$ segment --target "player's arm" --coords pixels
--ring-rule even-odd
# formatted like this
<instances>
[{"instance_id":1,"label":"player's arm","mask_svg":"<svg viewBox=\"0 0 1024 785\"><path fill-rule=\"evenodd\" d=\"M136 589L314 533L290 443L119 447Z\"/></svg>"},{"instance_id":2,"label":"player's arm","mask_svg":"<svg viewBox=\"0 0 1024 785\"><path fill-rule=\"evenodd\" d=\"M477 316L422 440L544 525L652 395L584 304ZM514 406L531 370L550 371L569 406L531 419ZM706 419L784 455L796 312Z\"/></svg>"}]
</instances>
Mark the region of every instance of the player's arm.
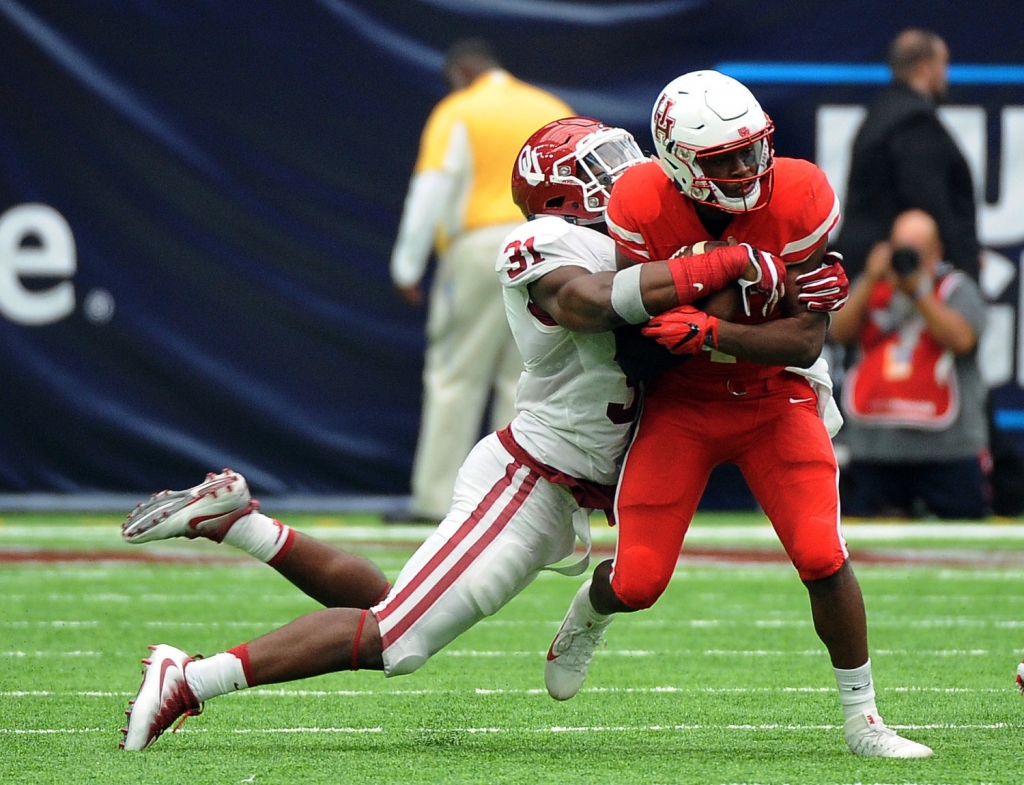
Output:
<instances>
[{"instance_id":1,"label":"player's arm","mask_svg":"<svg viewBox=\"0 0 1024 785\"><path fill-rule=\"evenodd\" d=\"M783 303L783 318L757 324L741 324L730 322L713 313L714 305L709 306L710 314L687 305L653 319L643 332L676 354L695 354L705 348L717 350L736 357L764 364L808 367L816 361L824 345L827 321L826 312L808 310L807 304L801 300L801 291L798 279L809 273L813 274L825 267L825 248L823 243L808 258L787 268L787 277L790 284Z\"/></svg>"},{"instance_id":2,"label":"player's arm","mask_svg":"<svg viewBox=\"0 0 1024 785\"><path fill-rule=\"evenodd\" d=\"M820 357L826 336L828 319L826 314L809 310L801 298L800 278L819 269L825 264L826 244L822 244L803 261L786 266L787 284L781 308L784 318L753 325L721 322L717 350L736 357L764 364L809 367Z\"/></svg>"},{"instance_id":3,"label":"player's arm","mask_svg":"<svg viewBox=\"0 0 1024 785\"><path fill-rule=\"evenodd\" d=\"M745 325L722 321L719 326L717 349L732 356L764 364L809 367L817 360L823 347L826 329L827 316L806 311L797 315L757 325Z\"/></svg>"},{"instance_id":4,"label":"player's arm","mask_svg":"<svg viewBox=\"0 0 1024 785\"><path fill-rule=\"evenodd\" d=\"M622 270L640 263L640 261L629 256L624 253L620 245L617 242L616 247L616 266L618 270Z\"/></svg>"},{"instance_id":5,"label":"player's arm","mask_svg":"<svg viewBox=\"0 0 1024 785\"><path fill-rule=\"evenodd\" d=\"M617 313L612 304L615 271L593 273L581 267L563 266L551 271L529 285L530 299L550 315L558 324L570 330L587 333L607 331L626 324L627 320ZM678 305L674 283L666 265L650 265L651 269L641 269L640 289L643 305L649 314L660 313Z\"/></svg>"},{"instance_id":6,"label":"player's arm","mask_svg":"<svg viewBox=\"0 0 1024 785\"><path fill-rule=\"evenodd\" d=\"M595 332L609 330L628 323L636 324L672 308L694 302L738 279L748 281L752 291L760 291L764 295L767 309L773 308L785 288L785 269L780 260L746 245L733 242L704 243L708 248L684 248L670 260L647 263L613 272L588 273L580 267L564 267L549 273L530 285L531 298L563 327L580 332Z\"/></svg>"}]
</instances>

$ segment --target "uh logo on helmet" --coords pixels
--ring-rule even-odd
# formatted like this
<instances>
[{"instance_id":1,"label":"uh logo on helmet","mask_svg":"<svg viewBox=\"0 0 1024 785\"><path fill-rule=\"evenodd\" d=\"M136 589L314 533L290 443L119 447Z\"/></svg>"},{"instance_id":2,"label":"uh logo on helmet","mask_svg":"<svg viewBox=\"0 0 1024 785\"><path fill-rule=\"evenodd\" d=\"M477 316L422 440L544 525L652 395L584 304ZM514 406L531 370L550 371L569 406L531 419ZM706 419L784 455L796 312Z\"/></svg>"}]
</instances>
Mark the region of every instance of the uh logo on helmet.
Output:
<instances>
[{"instance_id":1,"label":"uh logo on helmet","mask_svg":"<svg viewBox=\"0 0 1024 785\"><path fill-rule=\"evenodd\" d=\"M774 126L751 92L737 80L715 71L696 71L677 77L664 88L655 104L651 120L652 134L661 166L686 196L729 212L745 212L759 209L767 204L771 196L773 159L772 138ZM737 154L745 167L752 167L752 174L740 177L713 176L706 169L708 158Z\"/></svg>"}]
</instances>

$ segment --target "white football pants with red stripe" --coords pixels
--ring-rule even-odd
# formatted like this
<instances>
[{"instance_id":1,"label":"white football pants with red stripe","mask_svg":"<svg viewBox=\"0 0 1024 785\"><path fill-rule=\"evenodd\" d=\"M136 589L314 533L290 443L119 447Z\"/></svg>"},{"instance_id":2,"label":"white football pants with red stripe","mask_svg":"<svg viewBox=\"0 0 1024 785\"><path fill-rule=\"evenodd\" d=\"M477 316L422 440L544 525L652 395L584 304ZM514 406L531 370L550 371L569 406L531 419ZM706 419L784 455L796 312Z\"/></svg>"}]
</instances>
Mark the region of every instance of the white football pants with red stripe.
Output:
<instances>
[{"instance_id":1,"label":"white football pants with red stripe","mask_svg":"<svg viewBox=\"0 0 1024 785\"><path fill-rule=\"evenodd\" d=\"M475 446L458 474L452 508L436 530L405 565L388 596L371 610L378 622L382 639L384 671L387 676L410 673L480 620L496 612L534 580L540 570L572 555L576 546L572 515L580 508L568 490L545 479L517 461L506 451L493 433Z\"/></svg>"}]
</instances>

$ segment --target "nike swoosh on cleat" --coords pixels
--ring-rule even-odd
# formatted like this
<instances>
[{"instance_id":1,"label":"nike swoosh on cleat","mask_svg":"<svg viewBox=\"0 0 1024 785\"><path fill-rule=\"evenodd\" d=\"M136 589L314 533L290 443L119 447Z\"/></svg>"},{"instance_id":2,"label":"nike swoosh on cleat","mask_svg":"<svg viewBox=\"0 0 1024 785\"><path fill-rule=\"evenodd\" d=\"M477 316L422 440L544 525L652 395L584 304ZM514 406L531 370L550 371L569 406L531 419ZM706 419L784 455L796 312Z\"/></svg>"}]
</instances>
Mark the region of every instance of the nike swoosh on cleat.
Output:
<instances>
[{"instance_id":1,"label":"nike swoosh on cleat","mask_svg":"<svg viewBox=\"0 0 1024 785\"><path fill-rule=\"evenodd\" d=\"M226 513L220 512L202 516L197 516L191 519L188 524L191 529L198 532L198 527L209 521L223 516Z\"/></svg>"},{"instance_id":2,"label":"nike swoosh on cleat","mask_svg":"<svg viewBox=\"0 0 1024 785\"><path fill-rule=\"evenodd\" d=\"M794 398L790 397L789 402L793 404L797 404L807 402L814 400L814 398Z\"/></svg>"},{"instance_id":3,"label":"nike swoosh on cleat","mask_svg":"<svg viewBox=\"0 0 1024 785\"><path fill-rule=\"evenodd\" d=\"M548 650L546 657L548 661L553 661L557 659L559 655L556 655L553 650L554 646L557 641L557 635Z\"/></svg>"},{"instance_id":4,"label":"nike swoosh on cleat","mask_svg":"<svg viewBox=\"0 0 1024 785\"><path fill-rule=\"evenodd\" d=\"M163 687L165 679L166 673L169 667L177 667L176 663L171 658L165 658L161 664L161 668L158 689L158 700L163 693Z\"/></svg>"},{"instance_id":5,"label":"nike swoosh on cleat","mask_svg":"<svg viewBox=\"0 0 1024 785\"><path fill-rule=\"evenodd\" d=\"M699 292L703 291L704 285L701 283L692 283L693 287Z\"/></svg>"}]
</instances>

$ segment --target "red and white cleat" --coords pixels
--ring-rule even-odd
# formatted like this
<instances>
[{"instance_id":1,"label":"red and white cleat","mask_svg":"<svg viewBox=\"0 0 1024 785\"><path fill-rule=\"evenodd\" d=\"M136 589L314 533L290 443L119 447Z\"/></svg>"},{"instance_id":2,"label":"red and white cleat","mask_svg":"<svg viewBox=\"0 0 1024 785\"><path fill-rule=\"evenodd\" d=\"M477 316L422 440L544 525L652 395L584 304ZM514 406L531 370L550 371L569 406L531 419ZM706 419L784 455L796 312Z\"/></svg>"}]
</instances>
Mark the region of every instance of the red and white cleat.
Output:
<instances>
[{"instance_id":1,"label":"red and white cleat","mask_svg":"<svg viewBox=\"0 0 1024 785\"><path fill-rule=\"evenodd\" d=\"M201 714L202 708L185 679L185 669L194 659L175 647L162 644L149 647L153 654L144 660L143 680L135 699L129 701L130 708L125 712L128 719L126 727L120 729L124 736L119 746L123 749L133 751L143 750L149 746L178 719Z\"/></svg>"},{"instance_id":2,"label":"red and white cleat","mask_svg":"<svg viewBox=\"0 0 1024 785\"><path fill-rule=\"evenodd\" d=\"M1016 684L1021 693L1024 694L1024 661L1023 661L1018 665L1016 675Z\"/></svg>"},{"instance_id":3,"label":"red and white cleat","mask_svg":"<svg viewBox=\"0 0 1024 785\"><path fill-rule=\"evenodd\" d=\"M898 735L895 731L887 727L880 717L867 713L861 713L847 720L844 725L844 731L850 751L855 755L869 757L902 758L930 758L933 754L931 748Z\"/></svg>"},{"instance_id":4,"label":"red and white cleat","mask_svg":"<svg viewBox=\"0 0 1024 785\"><path fill-rule=\"evenodd\" d=\"M152 496L148 501L139 504L128 516L122 527L122 537L133 544L175 537L197 538L202 536L220 543L230 527L242 516L259 508L259 502L251 498L245 477L228 469L219 474L208 473L205 481L187 490L177 491L165 490Z\"/></svg>"}]
</instances>

